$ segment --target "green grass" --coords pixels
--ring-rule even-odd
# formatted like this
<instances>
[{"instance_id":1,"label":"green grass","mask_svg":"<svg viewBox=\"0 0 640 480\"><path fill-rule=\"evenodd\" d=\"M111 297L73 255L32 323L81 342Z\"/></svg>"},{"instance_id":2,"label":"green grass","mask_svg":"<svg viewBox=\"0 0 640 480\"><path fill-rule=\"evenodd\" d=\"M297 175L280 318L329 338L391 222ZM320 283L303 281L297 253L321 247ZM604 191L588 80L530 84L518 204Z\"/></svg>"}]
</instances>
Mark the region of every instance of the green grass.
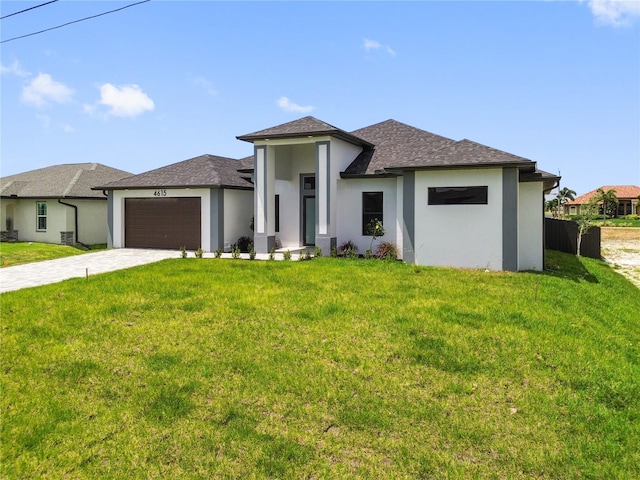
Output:
<instances>
[{"instance_id":1,"label":"green grass","mask_svg":"<svg viewBox=\"0 0 640 480\"><path fill-rule=\"evenodd\" d=\"M640 291L602 262L549 252L551 272L515 274L416 267L394 262L321 259L305 262L267 262L179 259L63 283L2 294L2 406L0 478L496 478L640 478L640 325Z\"/></svg>"},{"instance_id":2,"label":"green grass","mask_svg":"<svg viewBox=\"0 0 640 480\"><path fill-rule=\"evenodd\" d=\"M32 242L15 242L17 243L2 242L0 245L0 267L4 267L59 258L76 255L102 249L106 249L106 244L91 245L89 250L81 245L69 246Z\"/></svg>"}]
</instances>

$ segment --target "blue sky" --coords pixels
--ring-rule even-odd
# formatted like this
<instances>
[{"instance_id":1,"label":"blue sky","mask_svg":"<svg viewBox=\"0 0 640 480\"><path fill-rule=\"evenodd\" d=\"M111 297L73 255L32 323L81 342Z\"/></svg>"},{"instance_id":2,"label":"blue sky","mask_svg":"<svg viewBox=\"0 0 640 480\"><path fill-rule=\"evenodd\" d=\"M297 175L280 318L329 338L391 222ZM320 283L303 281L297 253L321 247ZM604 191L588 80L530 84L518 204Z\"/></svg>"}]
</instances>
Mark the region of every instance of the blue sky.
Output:
<instances>
[{"instance_id":1,"label":"blue sky","mask_svg":"<svg viewBox=\"0 0 640 480\"><path fill-rule=\"evenodd\" d=\"M234 137L310 115L349 131L391 118L457 140L466 138L537 161L539 168L563 175L563 185L582 193L605 184L640 184L640 2L605 0L588 1L490 2L230 2L153 0L121 11L1 45L1 88L0 147L2 176L62 163L95 162L138 173L207 153L237 158L252 154L252 146ZM0 21L2 41L134 3L63 0ZM1 2L1 17L45 2L41 1Z\"/></svg>"}]
</instances>

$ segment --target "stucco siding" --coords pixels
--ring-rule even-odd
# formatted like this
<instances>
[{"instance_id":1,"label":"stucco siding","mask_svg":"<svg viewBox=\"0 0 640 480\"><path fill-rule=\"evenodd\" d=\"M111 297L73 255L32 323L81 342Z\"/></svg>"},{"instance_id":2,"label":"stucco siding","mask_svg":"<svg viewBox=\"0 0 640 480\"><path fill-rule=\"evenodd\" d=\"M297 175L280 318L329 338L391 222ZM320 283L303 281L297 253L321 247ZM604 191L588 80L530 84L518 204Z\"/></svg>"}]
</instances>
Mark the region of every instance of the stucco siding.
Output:
<instances>
[{"instance_id":1,"label":"stucco siding","mask_svg":"<svg viewBox=\"0 0 640 480\"><path fill-rule=\"evenodd\" d=\"M461 170L419 171L415 173L415 263L424 265L449 266L464 268L484 268L495 270L502 270L502 169L477 169L475 170ZM488 186L488 203L484 205L428 205L428 187L458 187L461 186Z\"/></svg>"},{"instance_id":2,"label":"stucco siding","mask_svg":"<svg viewBox=\"0 0 640 480\"><path fill-rule=\"evenodd\" d=\"M363 213L362 198L362 192L383 192L383 223L385 230L385 235L374 242L373 249L382 241L394 243L398 247L398 231L402 229L399 224L398 209L397 182L396 178L360 178L356 179L342 179L337 181L337 201L338 205L337 220L337 242L338 246L349 240L356 243L360 253L364 253L371 245L371 237L362 235L362 217Z\"/></svg>"},{"instance_id":3,"label":"stucco siding","mask_svg":"<svg viewBox=\"0 0 640 480\"><path fill-rule=\"evenodd\" d=\"M542 184L537 182L519 183L518 218L518 270L543 270L543 250L544 246L543 227L543 201Z\"/></svg>"},{"instance_id":4,"label":"stucco siding","mask_svg":"<svg viewBox=\"0 0 640 480\"><path fill-rule=\"evenodd\" d=\"M253 233L250 228L251 217L253 213L253 191L224 189L224 234L223 236L225 244L235 244L240 237L245 236L253 238Z\"/></svg>"}]
</instances>

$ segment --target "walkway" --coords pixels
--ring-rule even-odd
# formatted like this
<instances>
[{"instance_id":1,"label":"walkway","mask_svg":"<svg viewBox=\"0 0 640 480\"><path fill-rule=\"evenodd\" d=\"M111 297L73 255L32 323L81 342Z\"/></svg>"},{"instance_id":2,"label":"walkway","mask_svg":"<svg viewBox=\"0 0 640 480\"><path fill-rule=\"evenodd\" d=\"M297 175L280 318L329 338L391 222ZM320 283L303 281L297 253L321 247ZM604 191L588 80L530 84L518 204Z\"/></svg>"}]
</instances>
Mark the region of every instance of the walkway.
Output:
<instances>
[{"instance_id":1,"label":"walkway","mask_svg":"<svg viewBox=\"0 0 640 480\"><path fill-rule=\"evenodd\" d=\"M0 268L0 293L59 282L67 279L82 277L138 266L170 258L180 258L180 251L133 249L112 249L97 252L9 267Z\"/></svg>"}]
</instances>

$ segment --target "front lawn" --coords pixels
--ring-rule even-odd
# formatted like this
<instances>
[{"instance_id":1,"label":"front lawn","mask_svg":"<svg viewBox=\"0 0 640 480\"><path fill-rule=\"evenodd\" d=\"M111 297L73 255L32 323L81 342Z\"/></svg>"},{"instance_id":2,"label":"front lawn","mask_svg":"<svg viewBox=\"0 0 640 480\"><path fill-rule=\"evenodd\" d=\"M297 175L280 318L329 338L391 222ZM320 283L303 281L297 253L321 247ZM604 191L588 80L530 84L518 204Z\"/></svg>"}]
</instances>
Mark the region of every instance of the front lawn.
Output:
<instances>
[{"instance_id":1,"label":"front lawn","mask_svg":"<svg viewBox=\"0 0 640 480\"><path fill-rule=\"evenodd\" d=\"M2 370L0 478L291 478L640 478L640 323L640 294L634 286L602 262L549 251L550 272L517 274L407 266L398 262L331 259L324 258L306 262L269 262L204 259L176 259L136 268L1 295Z\"/></svg>"},{"instance_id":2,"label":"front lawn","mask_svg":"<svg viewBox=\"0 0 640 480\"><path fill-rule=\"evenodd\" d=\"M17 242L13 243L7 242L0 242L0 267L4 267L34 262L59 258L76 255L106 248L106 244L93 245L88 249L80 245L70 246L32 242Z\"/></svg>"}]
</instances>

